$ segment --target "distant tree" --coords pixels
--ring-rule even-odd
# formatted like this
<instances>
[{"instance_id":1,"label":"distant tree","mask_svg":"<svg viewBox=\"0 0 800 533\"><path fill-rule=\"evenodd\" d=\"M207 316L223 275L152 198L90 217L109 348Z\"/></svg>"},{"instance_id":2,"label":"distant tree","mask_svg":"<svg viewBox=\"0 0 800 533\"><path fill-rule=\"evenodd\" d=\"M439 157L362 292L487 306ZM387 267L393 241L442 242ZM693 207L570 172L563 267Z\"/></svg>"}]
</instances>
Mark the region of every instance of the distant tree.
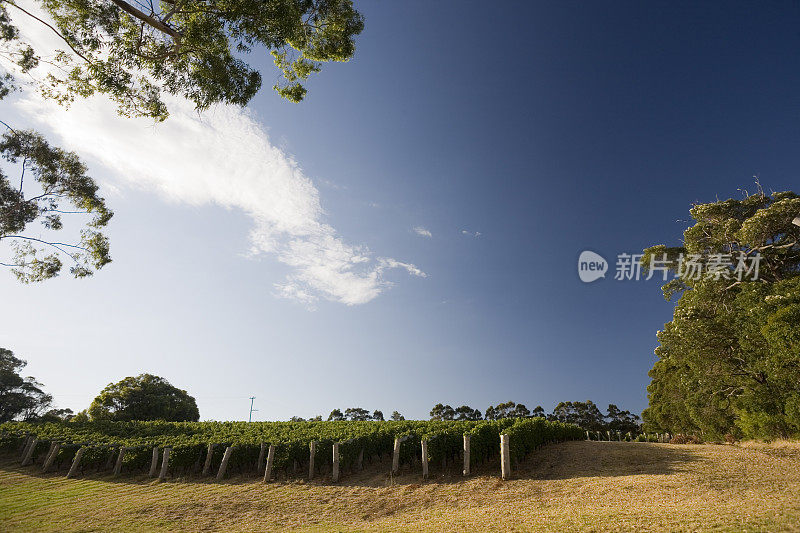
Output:
<instances>
[{"instance_id":1,"label":"distant tree","mask_svg":"<svg viewBox=\"0 0 800 533\"><path fill-rule=\"evenodd\" d=\"M322 415L318 415L314 417L309 419L308 421L314 422L318 421L322 421Z\"/></svg>"},{"instance_id":2,"label":"distant tree","mask_svg":"<svg viewBox=\"0 0 800 533\"><path fill-rule=\"evenodd\" d=\"M375 410L372 415L372 420L377 421L384 421L384 417L383 413L379 410Z\"/></svg>"},{"instance_id":3,"label":"distant tree","mask_svg":"<svg viewBox=\"0 0 800 533\"><path fill-rule=\"evenodd\" d=\"M639 416L627 411L620 410L615 404L609 404L606 416L608 429L612 431L619 431L623 433L634 432L638 432L640 425L640 421Z\"/></svg>"},{"instance_id":4,"label":"distant tree","mask_svg":"<svg viewBox=\"0 0 800 533\"><path fill-rule=\"evenodd\" d=\"M512 418L530 418L531 414L524 404L517 404L512 412Z\"/></svg>"},{"instance_id":5,"label":"distant tree","mask_svg":"<svg viewBox=\"0 0 800 533\"><path fill-rule=\"evenodd\" d=\"M370 420L371 416L368 410L361 408L357 407L355 408L350 408L346 409L344 415L348 420L355 421L363 421Z\"/></svg>"},{"instance_id":6,"label":"distant tree","mask_svg":"<svg viewBox=\"0 0 800 533\"><path fill-rule=\"evenodd\" d=\"M327 419L329 421L341 421L345 420L345 418L343 414L339 408L332 410Z\"/></svg>"},{"instance_id":7,"label":"distant tree","mask_svg":"<svg viewBox=\"0 0 800 533\"><path fill-rule=\"evenodd\" d=\"M404 416L397 411L395 411L397 410L393 411L391 416L391 420L396 421L401 421L405 420Z\"/></svg>"},{"instance_id":8,"label":"distant tree","mask_svg":"<svg viewBox=\"0 0 800 533\"><path fill-rule=\"evenodd\" d=\"M530 416L530 412L524 404L517 404L512 401L510 401L496 405L487 407L485 418L488 420L496 420L506 418L526 418Z\"/></svg>"},{"instance_id":9,"label":"distant tree","mask_svg":"<svg viewBox=\"0 0 800 533\"><path fill-rule=\"evenodd\" d=\"M195 421L200 418L195 399L186 392L173 386L164 378L148 374L142 374L135 377L128 377L116 383L109 384L94 400L89 408L88 413L93 420L119 420L123 421L138 420Z\"/></svg>"},{"instance_id":10,"label":"distant tree","mask_svg":"<svg viewBox=\"0 0 800 533\"><path fill-rule=\"evenodd\" d=\"M542 406L536 406L531 413L531 417L538 417L545 418L548 416L547 415Z\"/></svg>"},{"instance_id":11,"label":"distant tree","mask_svg":"<svg viewBox=\"0 0 800 533\"><path fill-rule=\"evenodd\" d=\"M22 377L19 372L27 365L26 361L16 358L11 350L0 348L0 422L7 422L15 419L32 420L48 409L52 402L52 396L40 390L41 384L31 377Z\"/></svg>"},{"instance_id":12,"label":"distant tree","mask_svg":"<svg viewBox=\"0 0 800 533\"><path fill-rule=\"evenodd\" d=\"M585 402L561 402L553 409L553 419L562 422L575 424L586 430L595 431L602 431L607 429L605 417L596 405L592 401L588 400Z\"/></svg>"},{"instance_id":13,"label":"distant tree","mask_svg":"<svg viewBox=\"0 0 800 533\"><path fill-rule=\"evenodd\" d=\"M76 416L72 410L68 408L64 409L51 409L46 412L40 416L36 420L39 422L60 422L69 421L73 420Z\"/></svg>"},{"instance_id":14,"label":"distant tree","mask_svg":"<svg viewBox=\"0 0 800 533\"><path fill-rule=\"evenodd\" d=\"M455 420L481 420L483 417L481 411L477 409L474 409L465 405L463 405L455 409Z\"/></svg>"},{"instance_id":15,"label":"distant tree","mask_svg":"<svg viewBox=\"0 0 800 533\"><path fill-rule=\"evenodd\" d=\"M305 418L297 416L292 416L290 419L291 422L304 422L306 421Z\"/></svg>"},{"instance_id":16,"label":"distant tree","mask_svg":"<svg viewBox=\"0 0 800 533\"><path fill-rule=\"evenodd\" d=\"M455 415L454 409L450 406L439 403L434 406L429 413L431 420L453 420Z\"/></svg>"}]
</instances>

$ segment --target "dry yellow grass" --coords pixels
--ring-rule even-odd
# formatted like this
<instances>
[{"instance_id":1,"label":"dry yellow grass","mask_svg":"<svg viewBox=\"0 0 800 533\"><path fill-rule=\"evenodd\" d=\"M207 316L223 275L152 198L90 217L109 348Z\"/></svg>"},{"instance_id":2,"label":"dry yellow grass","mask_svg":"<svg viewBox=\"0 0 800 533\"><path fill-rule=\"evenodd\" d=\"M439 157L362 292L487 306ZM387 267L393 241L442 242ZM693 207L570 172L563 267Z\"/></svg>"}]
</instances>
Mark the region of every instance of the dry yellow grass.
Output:
<instances>
[{"instance_id":1,"label":"dry yellow grass","mask_svg":"<svg viewBox=\"0 0 800 533\"><path fill-rule=\"evenodd\" d=\"M0 467L0 529L7 531L574 531L800 531L800 443L785 443L738 446L595 442L570 442L543 448L516 469L514 479L505 483L494 476L480 474L466 480L453 476L422 482L419 475L407 473L392 480L377 470L346 477L338 485L294 481L264 485L252 479L235 479L222 483L192 480L161 483L143 479L113 481L104 476L67 480L63 476L43 475L7 463Z\"/></svg>"}]
</instances>

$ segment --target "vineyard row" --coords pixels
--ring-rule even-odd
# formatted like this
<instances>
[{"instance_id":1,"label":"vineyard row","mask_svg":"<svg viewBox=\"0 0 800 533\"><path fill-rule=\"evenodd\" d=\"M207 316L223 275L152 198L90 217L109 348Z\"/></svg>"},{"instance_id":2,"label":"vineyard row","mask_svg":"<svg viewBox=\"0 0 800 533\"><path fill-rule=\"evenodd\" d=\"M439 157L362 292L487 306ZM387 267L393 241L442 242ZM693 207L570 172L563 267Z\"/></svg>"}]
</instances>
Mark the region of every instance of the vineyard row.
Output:
<instances>
[{"instance_id":1,"label":"vineyard row","mask_svg":"<svg viewBox=\"0 0 800 533\"><path fill-rule=\"evenodd\" d=\"M44 471L66 471L70 477L89 472L113 471L115 475L145 473L160 477L215 473L220 480L231 473L246 474L255 472L269 482L279 470L288 478L304 471L311 477L329 471L332 481L338 481L342 472L361 470L364 462L392 458L392 473L397 473L402 465L421 464L423 476L428 477L430 467L463 461L463 474L468 475L474 467L500 455L502 476L509 477L512 463L520 461L533 450L547 443L583 439L584 431L576 426L538 418L473 421L311 422L189 422L179 423L157 422L97 422L33 424L16 422L0 424L0 449L7 453L18 453L23 465L41 464Z\"/></svg>"}]
</instances>

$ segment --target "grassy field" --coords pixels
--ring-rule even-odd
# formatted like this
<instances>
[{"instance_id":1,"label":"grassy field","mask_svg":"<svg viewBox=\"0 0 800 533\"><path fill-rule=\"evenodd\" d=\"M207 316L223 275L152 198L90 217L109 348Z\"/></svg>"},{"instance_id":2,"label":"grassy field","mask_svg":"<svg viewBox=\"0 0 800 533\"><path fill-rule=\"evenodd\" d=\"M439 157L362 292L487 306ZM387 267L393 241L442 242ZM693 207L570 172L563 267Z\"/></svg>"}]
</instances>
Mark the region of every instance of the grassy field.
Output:
<instances>
[{"instance_id":1,"label":"grassy field","mask_svg":"<svg viewBox=\"0 0 800 533\"><path fill-rule=\"evenodd\" d=\"M348 475L338 484L294 481L262 484L253 479L232 479L222 483L194 480L157 482L146 479L112 479L101 476L67 480L63 476L42 475L7 461L0 466L0 522L2 531L492 531L720 530L725 531L800 531L800 444L700 445L600 442L569 442L543 448L516 469L513 480L505 482L487 473L465 479L451 475L422 482L419 475L410 473L391 478L376 467L357 475Z\"/></svg>"}]
</instances>

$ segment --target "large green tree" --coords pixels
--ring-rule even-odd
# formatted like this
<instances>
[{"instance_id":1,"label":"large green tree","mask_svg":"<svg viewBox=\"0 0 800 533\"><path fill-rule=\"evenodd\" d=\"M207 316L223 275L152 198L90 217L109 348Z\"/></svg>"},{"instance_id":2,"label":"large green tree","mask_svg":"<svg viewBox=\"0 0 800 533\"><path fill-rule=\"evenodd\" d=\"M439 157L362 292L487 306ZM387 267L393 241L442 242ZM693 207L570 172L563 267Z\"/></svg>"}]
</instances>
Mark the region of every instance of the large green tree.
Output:
<instances>
[{"instance_id":1,"label":"large green tree","mask_svg":"<svg viewBox=\"0 0 800 533\"><path fill-rule=\"evenodd\" d=\"M26 366L27 362L14 356L13 352L4 348L0 348L0 422L5 422L17 419L28 420L35 419L49 408L52 403L52 397L44 392L34 378L21 376L20 371Z\"/></svg>"},{"instance_id":2,"label":"large green tree","mask_svg":"<svg viewBox=\"0 0 800 533\"><path fill-rule=\"evenodd\" d=\"M676 277L665 284L663 288L666 299L678 297L672 320L658 334L657 361L650 372L649 405L643 415L648 428L698 434L708 439L720 438L728 433L755 438L800 436L800 228L792 222L800 213L800 196L792 192L759 193L741 198L696 205L689 211L696 222L684 232L683 247L656 246L646 249L642 261L643 269L653 270L654 265L667 264ZM693 258L699 269L686 269L687 258Z\"/></svg>"},{"instance_id":3,"label":"large green tree","mask_svg":"<svg viewBox=\"0 0 800 533\"><path fill-rule=\"evenodd\" d=\"M134 377L128 377L116 383L108 384L93 401L88 410L89 416L94 420L115 420L119 421L142 420L189 421L199 421L199 412L195 399L186 392L173 386L164 378L148 374L142 374Z\"/></svg>"}]
</instances>

